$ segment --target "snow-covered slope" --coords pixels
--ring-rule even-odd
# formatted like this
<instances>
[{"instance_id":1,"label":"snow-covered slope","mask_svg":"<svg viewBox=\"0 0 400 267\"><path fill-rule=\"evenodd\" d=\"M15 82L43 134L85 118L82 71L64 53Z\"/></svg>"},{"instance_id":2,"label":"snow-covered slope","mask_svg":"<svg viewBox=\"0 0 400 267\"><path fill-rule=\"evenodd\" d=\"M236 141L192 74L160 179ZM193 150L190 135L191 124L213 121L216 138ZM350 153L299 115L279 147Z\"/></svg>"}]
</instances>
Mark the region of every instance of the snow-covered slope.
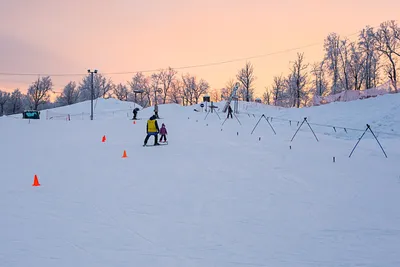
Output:
<instances>
[{"instance_id":1,"label":"snow-covered slope","mask_svg":"<svg viewBox=\"0 0 400 267\"><path fill-rule=\"evenodd\" d=\"M132 117L132 110L135 108L142 108L142 107L133 102L124 101L120 101L116 99L111 98L107 99L99 98L93 101L93 113L95 119L104 119L106 117L122 116L120 115ZM64 120L69 114L69 119L76 120L89 120L91 112L91 101L85 101L76 104L65 106L47 110L41 112L46 115L41 117L41 119L59 119Z\"/></svg>"},{"instance_id":2,"label":"snow-covered slope","mask_svg":"<svg viewBox=\"0 0 400 267\"><path fill-rule=\"evenodd\" d=\"M397 115L400 114L400 94L394 94L392 95L385 95L367 99L348 102L336 102L324 105L298 109L296 108L285 108L270 106L253 102L252 103L240 102L239 109L239 113L254 115L258 118L263 114L267 117L272 117L272 124L283 124L287 125L300 123L306 118L315 131L326 134L343 138L358 138L366 128L366 124L370 125L371 129L383 138L400 138L400 117ZM221 104L218 103L215 105L223 107L224 102ZM331 126L335 126L334 130Z\"/></svg>"},{"instance_id":3,"label":"snow-covered slope","mask_svg":"<svg viewBox=\"0 0 400 267\"><path fill-rule=\"evenodd\" d=\"M334 133L324 134L324 128L316 129L317 141L306 126L291 140L297 128L296 122L271 120L276 136L264 118L250 135L260 117L242 113L236 118L225 121L225 114L209 113L193 111L194 107L182 107L172 104L159 106L160 124L165 123L169 132L167 146L142 147L147 119L152 113L152 108L140 110L136 124L129 120L132 111L116 112L118 104L125 109L127 103L106 100L101 108L98 101L96 119L44 120L0 119L1 138L0 213L0 266L32 266L36 267L71 266L161 266L165 267L210 266L232 267L243 266L305 267L314 266L375 266L396 267L400 265L400 175L398 164L400 157L400 138L381 134L379 138L388 158L383 153L371 134L366 134L350 159L350 153L356 142L354 138L347 139ZM396 117L389 115L398 108L398 96L384 96L375 99L334 104L306 109L279 109L272 107L247 107L248 113L301 121L305 115L311 122L361 128L368 122L377 131L397 130ZM69 107L52 111L60 113L90 112L90 101L80 108ZM40 187L31 187L35 173L39 177ZM121 158L125 149L129 157ZM105 143L100 142L104 134L107 139Z\"/></svg>"}]
</instances>

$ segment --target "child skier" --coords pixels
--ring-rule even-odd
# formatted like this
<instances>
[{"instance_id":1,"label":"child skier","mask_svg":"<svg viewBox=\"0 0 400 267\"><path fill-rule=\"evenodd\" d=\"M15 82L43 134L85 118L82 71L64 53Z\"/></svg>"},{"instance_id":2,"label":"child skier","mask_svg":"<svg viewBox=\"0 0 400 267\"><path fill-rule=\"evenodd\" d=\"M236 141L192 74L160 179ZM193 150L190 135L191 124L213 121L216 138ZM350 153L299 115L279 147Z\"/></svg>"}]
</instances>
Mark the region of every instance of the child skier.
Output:
<instances>
[{"instance_id":1,"label":"child skier","mask_svg":"<svg viewBox=\"0 0 400 267\"><path fill-rule=\"evenodd\" d=\"M168 141L166 140L167 130L164 123L162 123L162 128L161 126L160 133L161 134L160 141L158 142L162 142L163 137L164 138L164 142Z\"/></svg>"}]
</instances>

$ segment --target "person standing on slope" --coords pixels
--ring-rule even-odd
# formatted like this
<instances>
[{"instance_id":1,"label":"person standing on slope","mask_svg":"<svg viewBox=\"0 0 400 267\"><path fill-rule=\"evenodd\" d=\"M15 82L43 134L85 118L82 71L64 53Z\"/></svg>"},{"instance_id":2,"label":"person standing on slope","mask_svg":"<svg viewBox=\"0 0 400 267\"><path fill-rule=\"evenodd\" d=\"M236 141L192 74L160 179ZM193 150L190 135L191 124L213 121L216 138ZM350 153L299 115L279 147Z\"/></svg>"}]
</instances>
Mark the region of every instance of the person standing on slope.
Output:
<instances>
[{"instance_id":1,"label":"person standing on slope","mask_svg":"<svg viewBox=\"0 0 400 267\"><path fill-rule=\"evenodd\" d=\"M159 119L158 112L158 107L157 103L155 103L154 112L157 119Z\"/></svg>"},{"instance_id":2,"label":"person standing on slope","mask_svg":"<svg viewBox=\"0 0 400 267\"><path fill-rule=\"evenodd\" d=\"M154 145L159 145L158 141L158 137L159 129L155 114L147 121L147 130L146 128L147 135L144 141L144 145L142 146L146 146L149 138L153 135L155 139L154 140Z\"/></svg>"},{"instance_id":3,"label":"person standing on slope","mask_svg":"<svg viewBox=\"0 0 400 267\"><path fill-rule=\"evenodd\" d=\"M139 110L139 108L134 108L133 111L133 115L134 115L132 119L132 120L136 120L137 118L137 114Z\"/></svg>"},{"instance_id":4,"label":"person standing on slope","mask_svg":"<svg viewBox=\"0 0 400 267\"><path fill-rule=\"evenodd\" d=\"M232 117L230 118L234 118L232 116L232 109L230 105L228 107L228 111L227 118Z\"/></svg>"},{"instance_id":5,"label":"person standing on slope","mask_svg":"<svg viewBox=\"0 0 400 267\"><path fill-rule=\"evenodd\" d=\"M163 138L165 143L167 141L166 137L167 133L167 130L164 123L162 123L162 128L161 126L160 132L161 136L159 142L162 142Z\"/></svg>"}]
</instances>

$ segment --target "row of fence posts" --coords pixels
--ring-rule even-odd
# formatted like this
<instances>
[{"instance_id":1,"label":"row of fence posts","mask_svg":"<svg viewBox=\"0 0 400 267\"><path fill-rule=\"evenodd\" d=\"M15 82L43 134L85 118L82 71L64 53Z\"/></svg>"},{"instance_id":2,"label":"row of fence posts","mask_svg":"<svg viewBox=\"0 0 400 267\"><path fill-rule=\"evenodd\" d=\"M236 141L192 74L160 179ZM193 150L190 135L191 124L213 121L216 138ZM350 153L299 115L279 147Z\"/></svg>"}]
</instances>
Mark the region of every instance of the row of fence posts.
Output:
<instances>
[{"instance_id":1,"label":"row of fence posts","mask_svg":"<svg viewBox=\"0 0 400 267\"><path fill-rule=\"evenodd\" d=\"M355 150L367 131L369 131L377 142L381 149L385 157L388 158L387 154L386 153L374 132L372 130L369 124L366 124L366 128L362 135L359 137L357 142L349 155L349 159L351 157ZM306 116L301 123L300 126L298 121L299 126L293 136L291 140L292 143L294 139L298 132L304 124L305 122L313 134L317 142L319 142L319 141L313 129L307 120ZM265 114L262 114L251 132L252 135L260 122L263 118L265 119L275 135L276 135L276 132L269 120L269 117L266 117ZM242 125L238 117L233 112L233 114L240 125ZM208 111L204 119L205 120L206 120L210 112L211 111ZM224 121L223 120L222 127L228 119L228 115ZM221 118L217 112L215 112L215 113L221 121ZM333 158L333 162L337 161L336 160L334 156ZM336 132L336 127L333 127L335 132ZM345 127L344 129L347 134L347 131ZM259 137L259 142L261 139L261 137ZM252 117L255 117L254 113ZM236 135L239 135L238 131ZM291 126L291 120L290 122L289 120L290 124ZM250 114L248 114L249 116L250 118ZM272 122L272 117L271 120ZM291 145L290 148L291 150Z\"/></svg>"}]
</instances>

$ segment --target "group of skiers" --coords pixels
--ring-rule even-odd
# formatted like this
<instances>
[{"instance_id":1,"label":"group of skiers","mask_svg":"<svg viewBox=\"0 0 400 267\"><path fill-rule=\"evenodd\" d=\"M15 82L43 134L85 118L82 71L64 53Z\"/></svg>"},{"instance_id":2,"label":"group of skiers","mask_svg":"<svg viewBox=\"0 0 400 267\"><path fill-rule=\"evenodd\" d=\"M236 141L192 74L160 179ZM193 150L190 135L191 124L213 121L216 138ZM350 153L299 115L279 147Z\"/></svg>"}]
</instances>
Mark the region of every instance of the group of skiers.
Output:
<instances>
[{"instance_id":1,"label":"group of skiers","mask_svg":"<svg viewBox=\"0 0 400 267\"><path fill-rule=\"evenodd\" d=\"M154 113L147 122L146 128L146 132L147 134L145 138L143 146L146 146L150 136L154 136L154 145L160 145L159 142L167 142L167 137L166 139L167 131L167 130L164 123L162 123L161 130L158 125L157 119L159 119L158 112L158 105L156 104L154 108ZM132 120L137 120L137 114L139 110L139 108L135 108L134 110L133 108L133 116ZM161 134L159 141L158 140L158 134Z\"/></svg>"},{"instance_id":2,"label":"group of skiers","mask_svg":"<svg viewBox=\"0 0 400 267\"><path fill-rule=\"evenodd\" d=\"M146 128L146 132L147 134L145 138L143 146L146 146L150 136L154 136L154 145L160 145L159 142L167 142L166 135L167 135L167 131L166 127L164 123L162 123L161 130L158 125L157 119L159 119L158 112L158 106L159 105L155 104L154 111L154 115L151 116L147 122ZM232 109L229 104L228 109L228 113L227 118L231 117L232 119ZM133 120L136 120L137 113L140 109L136 108L132 111L134 115ZM162 134L159 140L158 142L158 134Z\"/></svg>"},{"instance_id":3,"label":"group of skiers","mask_svg":"<svg viewBox=\"0 0 400 267\"><path fill-rule=\"evenodd\" d=\"M156 115L154 115L150 117L150 118L147 122L146 130L147 134L144 141L144 145L142 146L146 146L150 136L154 136L154 145L160 145L159 142L167 142L166 136L167 134L167 130L164 123L162 123L162 126L160 130L159 128ZM158 134L161 134L161 136L159 141L158 143Z\"/></svg>"}]
</instances>

